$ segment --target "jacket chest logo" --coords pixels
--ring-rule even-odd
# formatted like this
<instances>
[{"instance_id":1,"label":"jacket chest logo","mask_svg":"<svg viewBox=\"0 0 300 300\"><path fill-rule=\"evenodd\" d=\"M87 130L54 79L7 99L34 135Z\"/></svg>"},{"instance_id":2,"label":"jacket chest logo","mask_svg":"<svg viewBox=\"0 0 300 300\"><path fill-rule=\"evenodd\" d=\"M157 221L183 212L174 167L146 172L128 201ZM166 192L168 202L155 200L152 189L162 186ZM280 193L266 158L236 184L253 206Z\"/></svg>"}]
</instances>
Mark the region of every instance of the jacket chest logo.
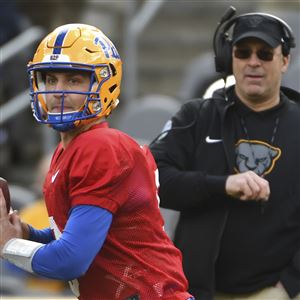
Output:
<instances>
[{"instance_id":1,"label":"jacket chest logo","mask_svg":"<svg viewBox=\"0 0 300 300\"><path fill-rule=\"evenodd\" d=\"M261 141L253 140L247 140L241 139L235 146L235 152L236 156L235 167L236 171L239 173L245 172L250 170L261 176L270 173L273 169L277 160L278 160L281 155L281 150L266 143Z\"/></svg>"}]
</instances>

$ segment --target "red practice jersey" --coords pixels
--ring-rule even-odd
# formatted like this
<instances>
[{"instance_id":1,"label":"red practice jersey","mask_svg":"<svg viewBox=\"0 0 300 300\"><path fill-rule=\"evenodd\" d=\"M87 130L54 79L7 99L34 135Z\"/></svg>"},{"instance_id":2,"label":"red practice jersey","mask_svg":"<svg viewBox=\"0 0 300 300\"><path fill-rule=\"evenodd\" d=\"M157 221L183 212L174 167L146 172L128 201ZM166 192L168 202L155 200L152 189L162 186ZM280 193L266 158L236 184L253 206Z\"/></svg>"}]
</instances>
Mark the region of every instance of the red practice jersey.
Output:
<instances>
[{"instance_id":1,"label":"red practice jersey","mask_svg":"<svg viewBox=\"0 0 300 300\"><path fill-rule=\"evenodd\" d=\"M54 154L44 187L45 199L51 223L57 238L64 229L71 209L77 205L93 205L109 210L113 215L113 220L106 239L102 248L95 258L86 274L77 280L73 281L73 289L78 291L79 299L90 300L111 300L118 299L123 300L138 294L141 300L179 299L184 300L191 296L186 292L187 286L187 281L183 273L181 255L180 251L176 248L163 230L163 220L160 213L155 178L156 165L152 156L148 149L143 149L129 136L117 130L109 128L107 123L103 122L74 138L65 150L59 145Z\"/></svg>"}]
</instances>

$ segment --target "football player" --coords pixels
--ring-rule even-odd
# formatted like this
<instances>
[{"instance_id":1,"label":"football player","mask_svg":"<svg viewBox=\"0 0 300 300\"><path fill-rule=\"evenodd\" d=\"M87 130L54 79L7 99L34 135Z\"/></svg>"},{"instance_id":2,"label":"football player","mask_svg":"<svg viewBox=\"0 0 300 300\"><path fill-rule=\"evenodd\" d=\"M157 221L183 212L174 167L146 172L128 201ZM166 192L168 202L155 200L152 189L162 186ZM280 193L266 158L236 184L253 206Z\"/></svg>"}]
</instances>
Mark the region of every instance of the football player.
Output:
<instances>
[{"instance_id":1,"label":"football player","mask_svg":"<svg viewBox=\"0 0 300 300\"><path fill-rule=\"evenodd\" d=\"M1 236L0 244L1 256L23 269L46 277L69 281L72 291L79 299L86 300L141 299L145 300L164 299L181 300L194 299L187 291L188 284L182 269L181 253L174 246L163 229L163 220L159 210L155 175L156 165L148 149L140 147L133 139L118 130L109 128L106 118L118 104L122 71L121 59L113 43L98 29L92 26L81 24L68 24L57 28L43 39L28 67L31 90L31 105L34 117L40 123L46 124L60 133L61 141L54 152L49 170L44 183L44 194L50 222L50 227L43 230L38 230L20 220L16 212L7 215L3 194L0 192Z\"/></svg>"}]
</instances>

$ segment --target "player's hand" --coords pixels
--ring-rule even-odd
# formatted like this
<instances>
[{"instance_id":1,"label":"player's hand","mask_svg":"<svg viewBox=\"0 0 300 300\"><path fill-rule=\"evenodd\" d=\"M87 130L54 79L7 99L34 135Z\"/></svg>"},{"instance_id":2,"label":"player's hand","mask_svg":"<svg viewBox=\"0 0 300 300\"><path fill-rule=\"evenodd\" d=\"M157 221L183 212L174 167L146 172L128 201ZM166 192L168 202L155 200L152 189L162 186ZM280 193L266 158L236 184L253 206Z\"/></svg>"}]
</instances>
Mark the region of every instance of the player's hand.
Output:
<instances>
[{"instance_id":1,"label":"player's hand","mask_svg":"<svg viewBox=\"0 0 300 300\"><path fill-rule=\"evenodd\" d=\"M249 200L260 201L267 201L270 195L270 191L269 182L252 171L248 171L246 172L228 176L225 186L226 193L230 196L245 201Z\"/></svg>"},{"instance_id":2,"label":"player's hand","mask_svg":"<svg viewBox=\"0 0 300 300\"><path fill-rule=\"evenodd\" d=\"M2 257L2 249L4 245L5 245L7 241L13 238L22 238L23 236L22 225L19 217L15 211L8 214L7 211L6 206L5 199L2 192L2 189L0 189L0 254Z\"/></svg>"}]
</instances>

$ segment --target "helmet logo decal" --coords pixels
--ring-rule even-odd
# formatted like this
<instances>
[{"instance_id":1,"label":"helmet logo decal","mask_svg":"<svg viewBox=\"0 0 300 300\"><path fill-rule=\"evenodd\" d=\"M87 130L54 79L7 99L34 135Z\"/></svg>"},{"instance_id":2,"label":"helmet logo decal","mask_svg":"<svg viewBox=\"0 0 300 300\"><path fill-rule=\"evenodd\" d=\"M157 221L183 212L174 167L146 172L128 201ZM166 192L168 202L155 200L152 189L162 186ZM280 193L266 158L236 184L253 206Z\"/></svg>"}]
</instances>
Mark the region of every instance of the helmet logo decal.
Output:
<instances>
[{"instance_id":1,"label":"helmet logo decal","mask_svg":"<svg viewBox=\"0 0 300 300\"><path fill-rule=\"evenodd\" d=\"M45 55L44 59L43 57L43 62L68 62L70 61L70 57L66 55L60 54L53 54L49 55Z\"/></svg>"},{"instance_id":2,"label":"helmet logo decal","mask_svg":"<svg viewBox=\"0 0 300 300\"><path fill-rule=\"evenodd\" d=\"M105 39L105 38L99 35L95 37L94 41L95 45L100 45L107 59L108 58L113 58L120 59L120 55L119 55L117 50L113 44Z\"/></svg>"},{"instance_id":3,"label":"helmet logo decal","mask_svg":"<svg viewBox=\"0 0 300 300\"><path fill-rule=\"evenodd\" d=\"M60 54L61 52L61 48L66 35L68 31L68 29L64 29L66 30L63 30L58 34L56 39L55 42L54 47L53 54Z\"/></svg>"},{"instance_id":4,"label":"helmet logo decal","mask_svg":"<svg viewBox=\"0 0 300 300\"><path fill-rule=\"evenodd\" d=\"M54 54L50 56L50 60L53 61L54 61L58 60L59 56L58 54Z\"/></svg>"}]
</instances>

